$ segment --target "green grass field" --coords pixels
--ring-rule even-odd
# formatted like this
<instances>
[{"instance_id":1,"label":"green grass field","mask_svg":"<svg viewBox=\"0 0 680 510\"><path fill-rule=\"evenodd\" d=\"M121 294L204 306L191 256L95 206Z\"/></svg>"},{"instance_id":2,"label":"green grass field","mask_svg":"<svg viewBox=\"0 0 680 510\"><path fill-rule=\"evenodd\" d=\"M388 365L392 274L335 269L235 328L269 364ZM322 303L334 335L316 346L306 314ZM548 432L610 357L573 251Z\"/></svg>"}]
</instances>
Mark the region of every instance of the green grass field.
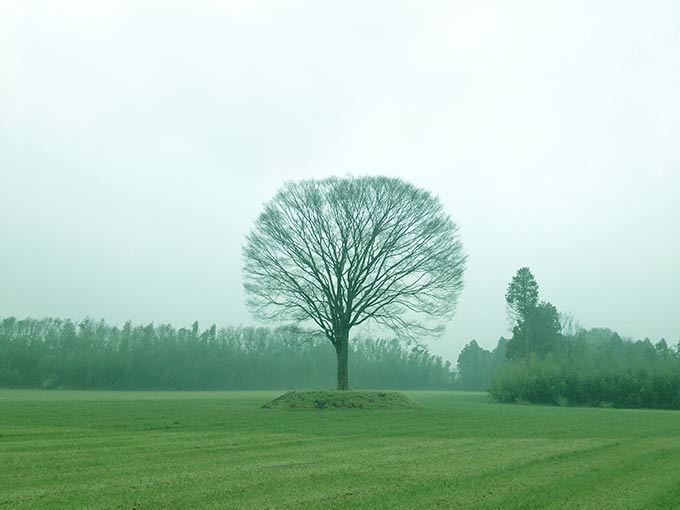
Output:
<instances>
[{"instance_id":1,"label":"green grass field","mask_svg":"<svg viewBox=\"0 0 680 510\"><path fill-rule=\"evenodd\" d=\"M260 406L282 392L92 392L0 390L0 508L396 508L680 508L680 412L546 407L493 404L485 394L446 392L407 392L422 408L398 410L263 410Z\"/></svg>"}]
</instances>

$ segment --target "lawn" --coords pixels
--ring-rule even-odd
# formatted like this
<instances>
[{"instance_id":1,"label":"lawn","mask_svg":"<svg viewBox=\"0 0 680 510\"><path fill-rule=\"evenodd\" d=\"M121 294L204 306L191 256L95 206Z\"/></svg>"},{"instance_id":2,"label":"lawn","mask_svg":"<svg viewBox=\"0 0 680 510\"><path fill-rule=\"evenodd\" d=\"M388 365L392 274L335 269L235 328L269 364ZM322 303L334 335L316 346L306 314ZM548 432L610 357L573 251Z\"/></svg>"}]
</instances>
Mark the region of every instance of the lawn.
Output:
<instances>
[{"instance_id":1,"label":"lawn","mask_svg":"<svg viewBox=\"0 0 680 510\"><path fill-rule=\"evenodd\" d=\"M259 407L282 392L129 392L0 390L0 508L258 508L630 508L680 508L680 411L661 411L569 408L493 404L485 394L449 392L406 392L421 408L392 410L327 409L323 410L266 410Z\"/></svg>"}]
</instances>

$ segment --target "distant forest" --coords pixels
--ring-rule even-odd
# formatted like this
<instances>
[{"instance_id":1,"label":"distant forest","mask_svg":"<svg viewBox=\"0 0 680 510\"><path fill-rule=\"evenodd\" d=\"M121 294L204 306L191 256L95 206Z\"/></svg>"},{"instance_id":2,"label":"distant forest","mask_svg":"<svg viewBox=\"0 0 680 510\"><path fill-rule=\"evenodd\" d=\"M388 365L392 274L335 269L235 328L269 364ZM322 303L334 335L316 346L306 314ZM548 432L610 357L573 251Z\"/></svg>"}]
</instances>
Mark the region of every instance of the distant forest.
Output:
<instances>
[{"instance_id":1,"label":"distant forest","mask_svg":"<svg viewBox=\"0 0 680 510\"><path fill-rule=\"evenodd\" d=\"M518 402L548 404L639 408L643 407L680 409L680 345L669 347L664 339L654 344L648 339L635 341L622 339L617 333L604 327L581 331L574 335L562 335L551 352L544 356L533 353L520 360L507 360L506 353L509 341L502 337L492 351L481 348L474 340L466 345L458 357L456 385L460 390L488 390L495 399L502 402Z\"/></svg>"},{"instance_id":2,"label":"distant forest","mask_svg":"<svg viewBox=\"0 0 680 510\"><path fill-rule=\"evenodd\" d=\"M409 345L399 340L356 337L350 343L349 368L355 388L398 389L452 389L487 391L498 402L615 407L680 409L680 343L670 347L664 339L654 343L647 339L635 341L621 338L616 332L606 328L583 329L571 318L560 314L553 304L539 300L538 285L528 268L521 268L510 283L506 296L509 318L514 322L511 339L501 338L494 350L485 350L474 340L467 344L459 355L456 368L421 345ZM78 323L59 319L17 319L10 317L0 321L0 387L95 389L165 389L170 390L332 388L335 384L336 352L327 340L303 330L242 327L200 329L197 322L190 327L176 329L169 325L133 325L128 321L122 328L88 319Z\"/></svg>"},{"instance_id":3,"label":"distant forest","mask_svg":"<svg viewBox=\"0 0 680 510\"><path fill-rule=\"evenodd\" d=\"M670 347L664 338L653 344L649 339L635 341L623 339L615 332L606 328L583 329L569 316L561 315L551 303L539 300L537 283L528 268L521 268L510 283L506 297L509 318L514 321L513 334L510 339L501 338L494 350L490 351L481 348L475 340L466 345L458 357L456 385L462 389L488 390L495 400L505 402L615 407L680 409L680 343Z\"/></svg>"},{"instance_id":4,"label":"distant forest","mask_svg":"<svg viewBox=\"0 0 680 510\"><path fill-rule=\"evenodd\" d=\"M189 328L176 329L169 325L132 325L129 321L121 329L101 321L86 320L76 323L70 320L6 318L0 322L0 387L92 389L162 389L166 390L334 388L336 356L334 349L325 338L308 338L288 329L237 327L200 329L197 322ZM455 375L450 364L421 346L409 347L396 340L356 338L352 343L349 355L349 367L354 386L359 388L450 389L455 386Z\"/></svg>"},{"instance_id":5,"label":"distant forest","mask_svg":"<svg viewBox=\"0 0 680 510\"><path fill-rule=\"evenodd\" d=\"M334 386L335 351L324 338L301 339L297 332L285 329L238 327L200 329L197 322L189 328L176 329L169 325L134 325L128 322L121 328L99 321L87 319L79 323L58 319L16 319L11 317L0 320L0 387L91 389L161 389L165 390L330 388ZM568 405L669 408L680 409L680 344L670 348L664 340L654 343L649 340L631 341L606 328L583 329L562 323L564 319L555 325L551 336L545 330L536 336L532 350L523 349L526 334L516 327L511 339L502 338L491 352L472 340L460 353L456 367L421 346L408 346L398 340L355 338L351 344L350 369L356 388L449 389L488 391L497 401Z\"/></svg>"}]
</instances>

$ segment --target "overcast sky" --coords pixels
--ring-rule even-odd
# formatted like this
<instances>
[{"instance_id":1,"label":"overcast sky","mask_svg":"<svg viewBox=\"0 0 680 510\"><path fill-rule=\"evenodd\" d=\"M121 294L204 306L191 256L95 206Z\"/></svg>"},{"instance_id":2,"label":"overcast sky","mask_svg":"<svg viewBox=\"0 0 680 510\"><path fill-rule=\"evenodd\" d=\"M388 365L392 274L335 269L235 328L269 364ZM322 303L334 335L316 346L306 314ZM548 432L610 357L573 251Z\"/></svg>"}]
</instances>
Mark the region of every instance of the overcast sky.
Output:
<instances>
[{"instance_id":1,"label":"overcast sky","mask_svg":"<svg viewBox=\"0 0 680 510\"><path fill-rule=\"evenodd\" d=\"M436 193L459 226L469 261L457 314L432 350L452 360L470 339L492 348L501 335L509 336L504 297L507 284L518 267L529 265L540 283L541 296L588 327L607 326L627 336L678 341L680 333L680 2L649 1L482 2L310 1L232 2L50 1L1 0L0 13L0 316L98 318L188 325L198 318L202 325L255 324L245 308L241 280L241 245L263 204L286 180L333 175L383 174L400 177Z\"/></svg>"}]
</instances>

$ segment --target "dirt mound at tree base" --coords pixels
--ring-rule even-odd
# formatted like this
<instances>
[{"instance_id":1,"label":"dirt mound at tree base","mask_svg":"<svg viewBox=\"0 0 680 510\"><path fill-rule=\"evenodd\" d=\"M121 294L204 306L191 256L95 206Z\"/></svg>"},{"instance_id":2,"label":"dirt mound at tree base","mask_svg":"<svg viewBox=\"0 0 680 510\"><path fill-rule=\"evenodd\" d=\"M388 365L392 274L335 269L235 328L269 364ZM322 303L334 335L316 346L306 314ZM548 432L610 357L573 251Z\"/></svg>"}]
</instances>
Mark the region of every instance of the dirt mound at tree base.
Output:
<instances>
[{"instance_id":1,"label":"dirt mound at tree base","mask_svg":"<svg viewBox=\"0 0 680 510\"><path fill-rule=\"evenodd\" d=\"M263 408L270 409L322 409L343 408L366 409L392 409L415 408L420 407L416 403L401 393L392 391L359 391L349 390L345 391L329 390L315 390L311 391L290 391L264 405Z\"/></svg>"}]
</instances>

